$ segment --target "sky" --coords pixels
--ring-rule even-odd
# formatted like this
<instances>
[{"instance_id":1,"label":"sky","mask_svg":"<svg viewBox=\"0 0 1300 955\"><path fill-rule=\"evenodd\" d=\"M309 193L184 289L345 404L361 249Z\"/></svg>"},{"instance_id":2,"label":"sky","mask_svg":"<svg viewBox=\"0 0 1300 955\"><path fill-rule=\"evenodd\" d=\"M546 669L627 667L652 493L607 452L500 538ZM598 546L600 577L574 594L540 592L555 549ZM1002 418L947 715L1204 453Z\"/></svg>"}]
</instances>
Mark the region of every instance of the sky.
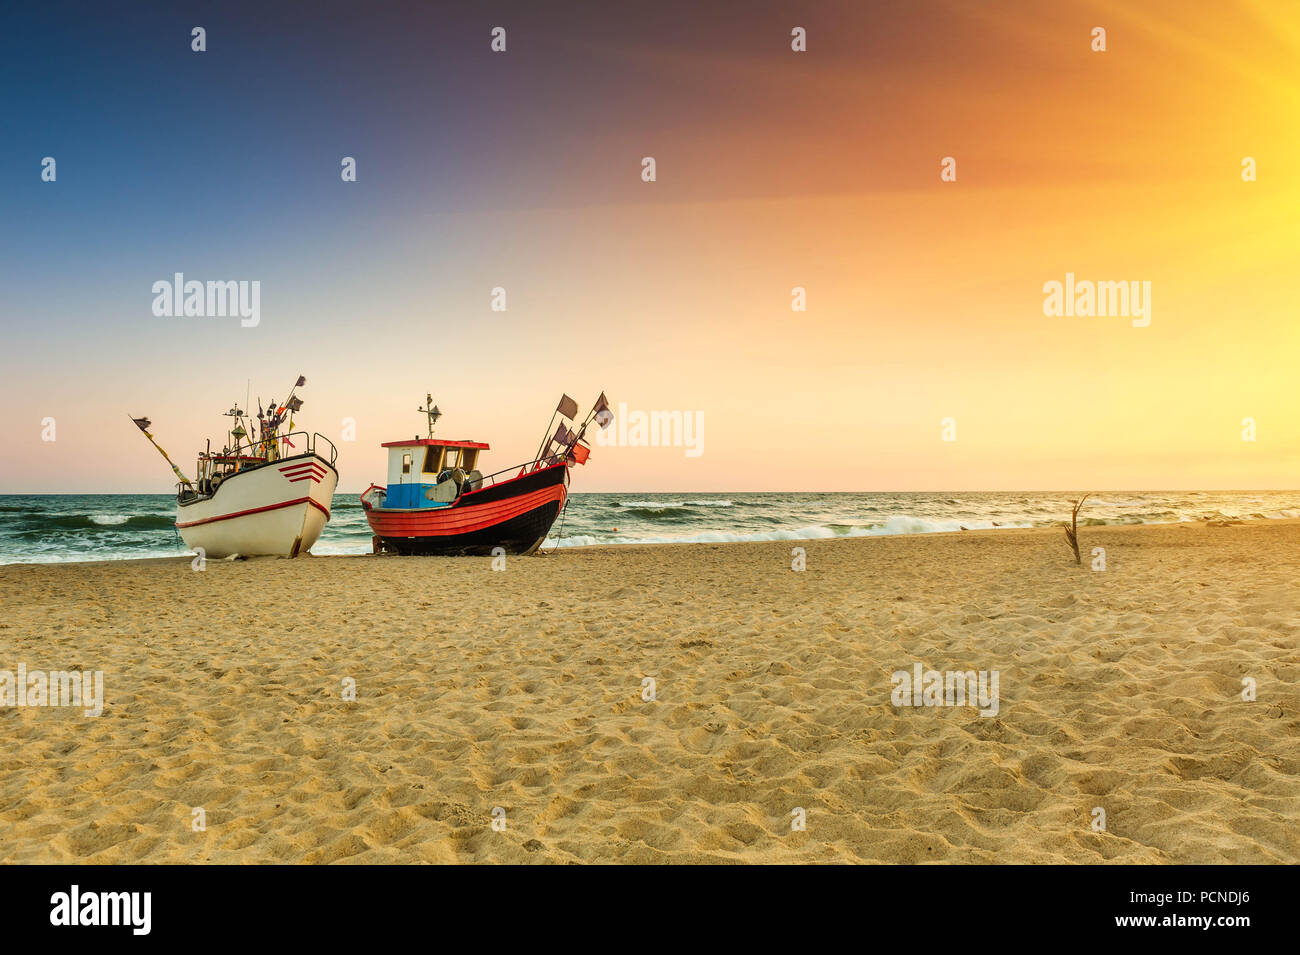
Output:
<instances>
[{"instance_id":1,"label":"sky","mask_svg":"<svg viewBox=\"0 0 1300 955\"><path fill-rule=\"evenodd\" d=\"M3 147L0 151L1 492L168 492L175 477L126 418L141 415L185 472L208 437L220 444L232 402L281 397L299 373L308 379L299 423L338 444L342 491L358 491L386 474L381 443L415 435L426 391L444 412L437 434L491 443L484 471L530 458L562 392L586 409L603 389L617 408L692 414L702 439L696 447L599 446L574 476L573 491L1240 489L1300 486L1300 5L1267 0L1083 2L901 0L877 3L435 4L41 4L0 14ZM187 280L260 282L257 326L224 316L155 316L153 284L181 272ZM1045 315L1045 283L1075 281L1151 283L1149 325L1121 316ZM342 181L342 157L356 159L356 182ZM206 29L206 51L191 50L193 27ZM505 28L506 52L491 49L493 27ZM793 28L806 30L806 52L791 50ZM55 158L56 180L42 181L43 158ZM940 178L945 156L955 159L956 181ZM792 310L794 288L806 289L806 311ZM655 181L643 181L643 157L655 158ZM505 288L506 311L493 311L493 289Z\"/></svg>"}]
</instances>

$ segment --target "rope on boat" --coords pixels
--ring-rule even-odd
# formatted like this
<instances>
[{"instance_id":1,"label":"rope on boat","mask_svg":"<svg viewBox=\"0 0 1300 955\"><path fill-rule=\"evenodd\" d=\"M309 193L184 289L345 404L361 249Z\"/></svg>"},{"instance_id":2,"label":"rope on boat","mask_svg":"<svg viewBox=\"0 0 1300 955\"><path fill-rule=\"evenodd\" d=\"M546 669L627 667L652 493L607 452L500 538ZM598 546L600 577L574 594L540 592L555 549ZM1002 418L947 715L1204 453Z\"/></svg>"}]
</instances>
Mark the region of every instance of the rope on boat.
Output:
<instances>
[{"instance_id":1,"label":"rope on boat","mask_svg":"<svg viewBox=\"0 0 1300 955\"><path fill-rule=\"evenodd\" d=\"M539 547L539 552L544 556L549 556L554 554L559 548L563 530L565 516L567 512L567 506L569 502L567 495L562 509L560 523L560 529L556 537L556 543L550 552L542 551Z\"/></svg>"}]
</instances>

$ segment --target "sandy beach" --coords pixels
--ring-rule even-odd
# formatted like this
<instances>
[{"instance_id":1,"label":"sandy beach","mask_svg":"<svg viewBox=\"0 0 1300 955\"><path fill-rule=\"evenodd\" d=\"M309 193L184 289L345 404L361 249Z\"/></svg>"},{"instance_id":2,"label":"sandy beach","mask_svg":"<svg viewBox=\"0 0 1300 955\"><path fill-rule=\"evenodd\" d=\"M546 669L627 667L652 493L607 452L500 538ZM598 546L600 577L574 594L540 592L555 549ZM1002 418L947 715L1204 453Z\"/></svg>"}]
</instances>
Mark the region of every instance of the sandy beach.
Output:
<instances>
[{"instance_id":1,"label":"sandy beach","mask_svg":"<svg viewBox=\"0 0 1300 955\"><path fill-rule=\"evenodd\" d=\"M824 541L570 549L546 557L510 558L499 573L488 558L325 557L213 562L197 573L188 559L1 567L0 670L103 670L103 715L52 707L0 707L5 769L0 778L0 852L5 862L469 862L1298 863L1300 846L1300 521L1082 528L1085 565L1075 568L1060 530L1013 530ZM923 668L999 672L998 714L984 717L974 706L894 706L891 673ZM1106 549L1106 570L1089 569L1090 548ZM805 548L807 570L792 571L792 547ZM1257 700L1242 700L1245 677L1255 680Z\"/></svg>"}]
</instances>

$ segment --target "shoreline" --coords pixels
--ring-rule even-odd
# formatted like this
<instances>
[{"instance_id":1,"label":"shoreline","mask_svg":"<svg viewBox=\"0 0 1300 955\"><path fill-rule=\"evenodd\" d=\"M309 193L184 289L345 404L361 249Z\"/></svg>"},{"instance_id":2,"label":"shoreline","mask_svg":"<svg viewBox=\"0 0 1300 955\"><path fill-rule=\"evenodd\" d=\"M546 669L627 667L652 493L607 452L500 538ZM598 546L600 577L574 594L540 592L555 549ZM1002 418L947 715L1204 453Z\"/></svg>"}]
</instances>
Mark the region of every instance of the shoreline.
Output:
<instances>
[{"instance_id":1,"label":"shoreline","mask_svg":"<svg viewBox=\"0 0 1300 955\"><path fill-rule=\"evenodd\" d=\"M771 539L752 541L668 541L588 544L558 547L539 556L561 553L642 548L782 545L799 546L840 542L945 537L968 537L986 535L1063 533L1060 524L1040 527L1008 527L943 530L890 534L865 534L824 537ZM1180 527L1207 527L1217 529L1240 526L1300 525L1300 518L1281 518L1211 520L1205 519L1163 522L1079 525L1081 540L1088 534L1104 530ZM167 556L122 557L103 560L64 560L0 563L0 570L13 567L88 566L192 561L196 555L191 553ZM315 561L335 559L352 559L380 556L368 553L348 554L313 554L309 552L294 560L306 558ZM230 559L212 559L213 564L289 560L281 557L255 556ZM461 560L486 559L451 557L438 559ZM384 559L392 559L400 555L385 554ZM431 559L426 556L416 556L409 559Z\"/></svg>"}]
</instances>

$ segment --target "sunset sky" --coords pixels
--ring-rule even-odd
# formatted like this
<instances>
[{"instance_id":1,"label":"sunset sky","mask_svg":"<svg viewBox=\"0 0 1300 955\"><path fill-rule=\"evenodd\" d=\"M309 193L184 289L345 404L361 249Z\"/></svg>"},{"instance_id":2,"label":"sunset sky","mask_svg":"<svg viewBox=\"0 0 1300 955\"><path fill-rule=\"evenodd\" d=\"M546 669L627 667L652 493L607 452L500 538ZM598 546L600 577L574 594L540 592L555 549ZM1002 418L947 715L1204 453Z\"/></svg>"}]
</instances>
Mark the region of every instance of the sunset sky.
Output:
<instances>
[{"instance_id":1,"label":"sunset sky","mask_svg":"<svg viewBox=\"0 0 1300 955\"><path fill-rule=\"evenodd\" d=\"M5 14L0 270L4 288L0 492L168 492L175 478L126 418L145 414L183 471L244 393L279 398L298 374L307 375L301 424L339 443L341 490L356 491L385 475L382 442L414 435L427 390L445 413L437 432L492 443L484 471L529 458L562 391L587 408L602 388L616 405L703 414L703 454L687 458L682 448L600 447L574 476L573 490L993 490L1297 488L1300 462L1300 5L1262 0L1121 2L901 2L367 5L45 4ZM261 281L261 324L243 329L237 318L156 318L151 285L178 272L188 279ZM1045 317L1043 284L1070 273L1094 281L1150 281L1151 325L1136 329L1127 317ZM356 157L358 182L340 180L342 157ZM190 51L192 27L206 27L207 52ZM794 26L807 28L807 53L790 50ZM956 157L957 182L939 180L944 156ZM507 29L506 53L490 50L492 27ZM793 287L807 288L807 312L791 311ZM339 440L344 417L357 420L355 444ZM57 181L40 181L44 156L56 158ZM490 310L495 286L507 289L507 312ZM641 181L644 156L656 158L657 182ZM1242 181L1242 158L1254 157L1258 181ZM1106 28L1106 52L1092 51L1092 28ZM55 418L57 441L42 441L43 418ZM1243 418L1255 419L1257 441L1242 441ZM942 441L942 420L951 417L958 440Z\"/></svg>"}]
</instances>

